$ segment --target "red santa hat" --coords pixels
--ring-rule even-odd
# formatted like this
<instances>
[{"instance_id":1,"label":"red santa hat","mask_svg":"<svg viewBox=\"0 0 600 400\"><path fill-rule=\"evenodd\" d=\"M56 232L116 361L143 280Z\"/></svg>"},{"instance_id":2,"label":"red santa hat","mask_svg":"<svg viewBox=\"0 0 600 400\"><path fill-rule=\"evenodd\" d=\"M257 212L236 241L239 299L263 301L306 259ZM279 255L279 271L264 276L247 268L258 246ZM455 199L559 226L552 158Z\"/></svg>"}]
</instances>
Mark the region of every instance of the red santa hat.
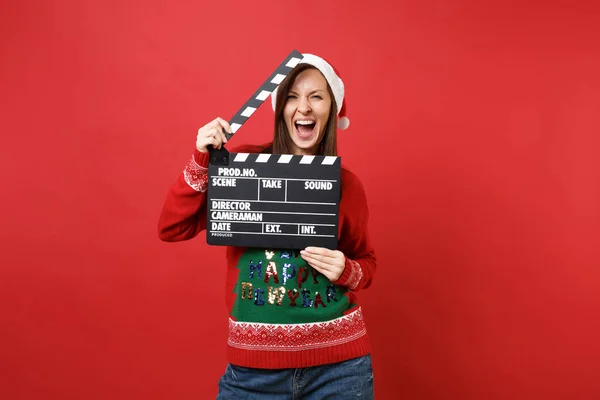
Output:
<instances>
[{"instance_id":1,"label":"red santa hat","mask_svg":"<svg viewBox=\"0 0 600 400\"><path fill-rule=\"evenodd\" d=\"M345 93L345 89L344 84L340 77L338 72L327 62L323 58L310 54L303 54L303 59L298 63L301 64L303 63L312 65L320 71L327 81L333 93L337 107L337 112L338 118L337 125L338 129L343 130L348 128L350 122L346 115L346 103L344 99ZM276 88L271 95L273 111L275 109L277 92Z\"/></svg>"}]
</instances>

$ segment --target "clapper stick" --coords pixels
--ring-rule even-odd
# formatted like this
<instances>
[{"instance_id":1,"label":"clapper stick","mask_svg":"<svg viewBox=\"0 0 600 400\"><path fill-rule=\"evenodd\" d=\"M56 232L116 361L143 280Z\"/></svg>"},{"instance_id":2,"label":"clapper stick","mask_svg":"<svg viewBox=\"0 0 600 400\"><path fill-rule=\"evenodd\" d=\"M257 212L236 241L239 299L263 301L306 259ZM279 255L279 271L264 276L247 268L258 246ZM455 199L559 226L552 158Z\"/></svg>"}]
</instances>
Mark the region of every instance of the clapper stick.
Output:
<instances>
[{"instance_id":1,"label":"clapper stick","mask_svg":"<svg viewBox=\"0 0 600 400\"><path fill-rule=\"evenodd\" d=\"M293 50L261 86L255 92L229 121L231 127L232 135L225 131L223 131L228 141L232 137L269 96L274 91L290 72L303 58L302 54L298 50ZM223 145L220 149L216 149L211 146L209 147L210 157L210 162L216 165L229 165L229 154Z\"/></svg>"}]
</instances>

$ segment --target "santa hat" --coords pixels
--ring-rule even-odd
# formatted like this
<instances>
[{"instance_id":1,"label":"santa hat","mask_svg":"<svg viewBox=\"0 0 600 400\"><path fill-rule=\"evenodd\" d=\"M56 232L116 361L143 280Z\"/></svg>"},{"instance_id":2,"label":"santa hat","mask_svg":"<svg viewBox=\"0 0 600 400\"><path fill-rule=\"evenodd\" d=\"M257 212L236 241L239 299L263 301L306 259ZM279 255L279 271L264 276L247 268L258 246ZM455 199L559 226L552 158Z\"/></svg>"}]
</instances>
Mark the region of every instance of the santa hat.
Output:
<instances>
[{"instance_id":1,"label":"santa hat","mask_svg":"<svg viewBox=\"0 0 600 400\"><path fill-rule=\"evenodd\" d=\"M303 58L298 64L310 64L319 70L323 75L327 81L333 93L337 107L337 112L338 118L337 125L338 129L343 130L348 128L350 122L346 115L346 103L344 99L345 91L344 84L339 75L339 74L330 64L320 57L310 54L303 54ZM276 88L271 95L273 111L275 109L277 92Z\"/></svg>"}]
</instances>

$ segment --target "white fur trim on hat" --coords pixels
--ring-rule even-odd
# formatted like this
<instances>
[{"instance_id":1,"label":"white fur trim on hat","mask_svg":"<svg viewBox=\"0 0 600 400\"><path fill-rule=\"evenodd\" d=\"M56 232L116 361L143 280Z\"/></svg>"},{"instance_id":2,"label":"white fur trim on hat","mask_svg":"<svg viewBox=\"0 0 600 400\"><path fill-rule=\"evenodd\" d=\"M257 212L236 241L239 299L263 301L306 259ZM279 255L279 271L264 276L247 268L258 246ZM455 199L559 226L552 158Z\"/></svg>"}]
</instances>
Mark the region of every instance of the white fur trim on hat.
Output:
<instances>
[{"instance_id":1,"label":"white fur trim on hat","mask_svg":"<svg viewBox=\"0 0 600 400\"><path fill-rule=\"evenodd\" d=\"M303 63L312 65L322 73L332 90L335 100L337 108L337 114L339 115L342 110L344 103L345 89L344 84L340 77L336 73L332 66L320 57L310 54L303 54L303 59L298 63L301 64ZM346 129L349 125L349 120L345 115L341 115L338 121L338 129ZM277 92L277 88L271 93L272 107L275 111Z\"/></svg>"}]
</instances>

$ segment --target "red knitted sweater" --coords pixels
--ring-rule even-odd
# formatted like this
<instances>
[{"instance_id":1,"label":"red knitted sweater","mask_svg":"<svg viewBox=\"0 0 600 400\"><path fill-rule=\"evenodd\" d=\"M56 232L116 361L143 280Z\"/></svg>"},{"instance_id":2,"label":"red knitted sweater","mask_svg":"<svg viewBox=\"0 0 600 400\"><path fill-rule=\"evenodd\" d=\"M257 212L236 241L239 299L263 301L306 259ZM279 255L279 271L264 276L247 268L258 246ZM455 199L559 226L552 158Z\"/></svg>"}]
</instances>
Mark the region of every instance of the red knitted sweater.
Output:
<instances>
[{"instance_id":1,"label":"red knitted sweater","mask_svg":"<svg viewBox=\"0 0 600 400\"><path fill-rule=\"evenodd\" d=\"M256 368L298 368L343 361L368 354L370 349L364 320L355 292L370 285L376 266L374 250L370 243L367 229L368 215L367 201L362 185L356 176L342 167L341 174L341 195L339 213L339 235L338 248L346 257L345 268L340 278L334 283L311 267L293 250L227 247L226 256L227 265L226 300L230 311L229 324L228 359L231 364ZM159 236L162 241L179 241L191 239L206 229L207 203L206 199L208 154L195 151L179 178L169 190L158 224ZM268 146L245 146L234 149L233 152L258 153L265 151Z\"/></svg>"}]
</instances>

